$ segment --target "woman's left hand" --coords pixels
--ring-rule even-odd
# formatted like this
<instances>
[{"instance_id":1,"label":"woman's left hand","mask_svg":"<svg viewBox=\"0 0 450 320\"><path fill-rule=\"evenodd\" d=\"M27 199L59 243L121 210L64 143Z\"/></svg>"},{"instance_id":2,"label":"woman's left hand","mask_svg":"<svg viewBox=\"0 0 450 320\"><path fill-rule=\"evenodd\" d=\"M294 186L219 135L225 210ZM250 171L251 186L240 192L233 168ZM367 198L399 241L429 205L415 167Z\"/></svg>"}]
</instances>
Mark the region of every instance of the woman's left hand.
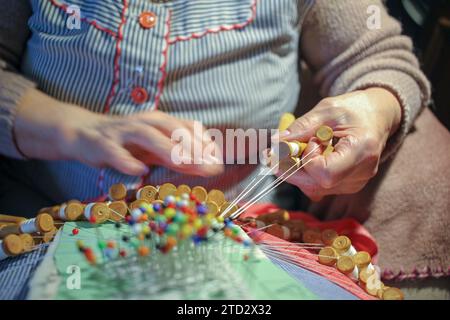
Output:
<instances>
[{"instance_id":1,"label":"woman's left hand","mask_svg":"<svg viewBox=\"0 0 450 320\"><path fill-rule=\"evenodd\" d=\"M284 140L295 140L309 143L303 155L307 154L316 148L319 143L315 135L317 128L322 125L329 125L334 131L334 137L339 138L338 142L334 147L334 151L325 157L321 154L324 148L318 148L305 159L304 163L311 159L303 168L289 178L288 182L297 186L313 201L318 201L326 195L355 193L361 190L377 172L380 158L389 137L398 129L401 119L401 108L398 99L388 90L381 88L370 88L365 90L357 91L343 95L324 99L309 112L295 121L285 133L280 133L280 137Z\"/></svg>"}]
</instances>

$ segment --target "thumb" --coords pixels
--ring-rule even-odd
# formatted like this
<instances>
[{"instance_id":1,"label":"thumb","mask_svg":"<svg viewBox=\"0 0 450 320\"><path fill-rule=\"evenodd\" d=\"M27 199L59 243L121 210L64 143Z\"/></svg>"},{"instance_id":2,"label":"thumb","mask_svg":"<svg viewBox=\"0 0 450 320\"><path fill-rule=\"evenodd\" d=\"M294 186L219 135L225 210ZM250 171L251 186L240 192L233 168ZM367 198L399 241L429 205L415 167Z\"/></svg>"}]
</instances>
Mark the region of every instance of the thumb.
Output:
<instances>
[{"instance_id":1,"label":"thumb","mask_svg":"<svg viewBox=\"0 0 450 320\"><path fill-rule=\"evenodd\" d=\"M311 138L315 136L315 133L319 126L323 125L325 119L323 119L315 113L308 113L303 116L295 120L287 130L289 133L283 136L283 139L288 140L294 140L304 142L308 142Z\"/></svg>"}]
</instances>

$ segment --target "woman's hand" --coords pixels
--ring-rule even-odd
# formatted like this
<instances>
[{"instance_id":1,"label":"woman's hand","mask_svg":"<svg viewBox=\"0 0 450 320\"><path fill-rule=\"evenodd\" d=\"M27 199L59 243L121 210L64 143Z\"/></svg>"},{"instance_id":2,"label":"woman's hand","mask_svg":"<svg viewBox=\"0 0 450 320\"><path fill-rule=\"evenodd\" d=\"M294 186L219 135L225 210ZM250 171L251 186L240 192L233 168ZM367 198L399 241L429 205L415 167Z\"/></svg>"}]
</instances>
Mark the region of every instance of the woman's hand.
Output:
<instances>
[{"instance_id":1,"label":"woman's hand","mask_svg":"<svg viewBox=\"0 0 450 320\"><path fill-rule=\"evenodd\" d=\"M220 161L210 161L206 163L200 159L192 159L190 164L176 165L171 158L171 154L174 143L171 139L171 135L174 130L182 128L187 129L191 134L192 142L203 146L212 142L207 139L207 135L194 133L194 122L178 119L159 111L145 112L127 117L110 116L94 113L79 107L60 102L32 88L25 96L18 107L15 123L14 131L18 147L25 156L32 158L51 160L76 160L94 167L111 167L125 174L138 176L148 173L147 165L153 164L164 166L176 171L188 174L204 176L210 176L219 174L224 170ZM203 133L206 129L198 123ZM185 152L193 157L193 153Z\"/></svg>"},{"instance_id":2,"label":"woman's hand","mask_svg":"<svg viewBox=\"0 0 450 320\"><path fill-rule=\"evenodd\" d=\"M306 155L318 145L318 140L314 138L315 132L320 125L327 125L334 129L334 137L339 138L334 151L326 157L320 155L324 148L319 148L304 160L304 163L311 159L302 169L290 177L287 181L297 186L313 201L318 201L326 195L355 193L361 190L373 176L377 173L380 157L388 139L397 129L401 120L401 107L396 97L388 90L381 88L371 88L331 98L324 99L309 112L295 121L285 133L280 133L280 137L286 140L296 140L309 143L307 148L303 154Z\"/></svg>"}]
</instances>

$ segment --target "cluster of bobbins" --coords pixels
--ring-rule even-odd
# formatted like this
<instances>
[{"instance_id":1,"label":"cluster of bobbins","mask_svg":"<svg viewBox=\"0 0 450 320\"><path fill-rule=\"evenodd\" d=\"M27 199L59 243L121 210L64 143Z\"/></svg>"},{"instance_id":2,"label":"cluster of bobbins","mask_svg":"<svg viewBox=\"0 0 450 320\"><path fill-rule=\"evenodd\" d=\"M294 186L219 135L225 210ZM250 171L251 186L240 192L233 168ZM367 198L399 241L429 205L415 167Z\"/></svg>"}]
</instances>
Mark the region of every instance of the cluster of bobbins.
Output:
<instances>
[{"instance_id":1,"label":"cluster of bobbins","mask_svg":"<svg viewBox=\"0 0 450 320\"><path fill-rule=\"evenodd\" d=\"M111 187L109 196L113 201L106 203L102 212L92 211L98 203L85 205L83 217L96 225L105 219L114 222L117 233L115 238L106 240L98 233L97 238L97 246L102 255L100 260L92 248L85 245L82 240L77 240L77 247L91 265L97 265L134 255L141 257L147 257L153 252L170 253L174 248L186 243L197 245L210 240L213 235L220 232L226 237L247 248L252 249L251 241L241 236L241 229L228 218L221 217L219 213L229 207L224 195L220 190L212 190L208 192L202 187L195 187L191 189L187 185L175 186L167 183L158 188L151 186L146 186L138 190L134 196L135 200L128 204L124 200L128 194L123 185L115 185ZM77 236L79 231L73 228L72 235ZM121 229L126 225L129 225L124 234ZM244 260L248 260L248 255L244 255ZM101 212L101 221L97 218ZM110 215L115 215L112 220Z\"/></svg>"},{"instance_id":2,"label":"cluster of bobbins","mask_svg":"<svg viewBox=\"0 0 450 320\"><path fill-rule=\"evenodd\" d=\"M385 286L380 280L379 273L372 263L372 258L368 252L356 250L347 236L338 234L334 229L328 229L310 228L301 220L291 220L289 213L285 210L277 210L277 211L253 218L244 218L242 222L286 241L311 245L318 245L319 252L317 256L318 262L329 267L334 267L342 273L348 276L357 283L369 294L384 300L404 300L403 292L397 288Z\"/></svg>"},{"instance_id":3,"label":"cluster of bobbins","mask_svg":"<svg viewBox=\"0 0 450 320\"><path fill-rule=\"evenodd\" d=\"M27 219L23 217L19 217L6 215L0 215L0 260L10 257L16 256L34 249L36 245L44 242L47 243L52 239L57 230L52 216L46 213L40 213L35 218Z\"/></svg>"},{"instance_id":4,"label":"cluster of bobbins","mask_svg":"<svg viewBox=\"0 0 450 320\"><path fill-rule=\"evenodd\" d=\"M304 157L304 153L308 145L307 143L298 141L293 141L281 140L278 145L278 148L271 150L271 156L276 154L279 161L279 168L283 171L287 171L294 166L299 167L302 165L302 158ZM318 140L324 149L321 155L326 156L334 151L333 143L334 133L332 128L322 124L316 131L315 136ZM284 113L280 119L278 128L280 132L287 130L291 124L295 121L295 116L290 113Z\"/></svg>"},{"instance_id":5,"label":"cluster of bobbins","mask_svg":"<svg viewBox=\"0 0 450 320\"><path fill-rule=\"evenodd\" d=\"M48 212L54 219L65 221L75 221L86 220L92 223L102 223L110 220L118 222L124 220L126 215L132 210L140 207L144 204L151 204L158 203L163 204L164 199L170 195L175 196L179 196L183 194L190 194L200 203L204 203L208 208L209 212L218 215L231 205L226 201L224 193L218 189L213 189L208 192L203 186L196 186L191 189L188 185L179 185L178 187L170 183L166 183L158 187L148 185L141 188L136 191L128 191L124 184L119 183L111 186L109 190L109 199L105 202L96 202L83 204L76 200L70 201L61 205L48 208L44 208L39 212ZM234 205L227 215L230 215L239 208Z\"/></svg>"}]
</instances>

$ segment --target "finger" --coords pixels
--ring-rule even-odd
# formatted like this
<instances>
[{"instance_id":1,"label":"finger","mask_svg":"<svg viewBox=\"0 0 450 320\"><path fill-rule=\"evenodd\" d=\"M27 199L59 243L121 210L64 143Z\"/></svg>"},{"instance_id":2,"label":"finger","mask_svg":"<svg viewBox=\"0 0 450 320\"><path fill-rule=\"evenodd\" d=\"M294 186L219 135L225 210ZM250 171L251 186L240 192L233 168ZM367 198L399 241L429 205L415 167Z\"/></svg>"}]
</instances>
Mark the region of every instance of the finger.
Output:
<instances>
[{"instance_id":1,"label":"finger","mask_svg":"<svg viewBox=\"0 0 450 320\"><path fill-rule=\"evenodd\" d=\"M147 160L157 164L162 165L175 171L187 174L203 176L213 176L221 173L224 168L220 165L196 165L191 156L190 150L183 150L183 146L182 144L181 156L174 161L172 152L176 146L169 138L153 127L147 126L138 126L135 130L127 136L127 142L137 145L148 152L152 156ZM175 156L179 156L177 153Z\"/></svg>"},{"instance_id":2,"label":"finger","mask_svg":"<svg viewBox=\"0 0 450 320\"><path fill-rule=\"evenodd\" d=\"M223 154L222 149L217 142L213 140L209 132L200 122L196 121L186 120L181 120L189 130L190 129L194 136L194 148L199 148L194 151L194 160L199 164L223 164Z\"/></svg>"},{"instance_id":3,"label":"finger","mask_svg":"<svg viewBox=\"0 0 450 320\"><path fill-rule=\"evenodd\" d=\"M99 164L103 164L112 168L122 173L127 175L138 176L144 175L148 173L148 167L142 162L133 157L128 151L119 145L111 144L105 146L101 152L99 153L99 157L97 161Z\"/></svg>"},{"instance_id":4,"label":"finger","mask_svg":"<svg viewBox=\"0 0 450 320\"><path fill-rule=\"evenodd\" d=\"M175 130L182 128L186 128L184 124L181 120L167 114L163 112L157 111L153 111L151 112L147 112L139 114L134 116L138 121L146 124L158 130L166 136L170 138Z\"/></svg>"},{"instance_id":5,"label":"finger","mask_svg":"<svg viewBox=\"0 0 450 320\"><path fill-rule=\"evenodd\" d=\"M305 171L309 173L317 182L321 186L327 189L329 189L337 185L352 173L357 168L360 161L360 149L361 147L358 139L352 135L348 135L348 136L341 138L335 147L334 151L325 157L321 155L316 157L304 167Z\"/></svg>"}]
</instances>

